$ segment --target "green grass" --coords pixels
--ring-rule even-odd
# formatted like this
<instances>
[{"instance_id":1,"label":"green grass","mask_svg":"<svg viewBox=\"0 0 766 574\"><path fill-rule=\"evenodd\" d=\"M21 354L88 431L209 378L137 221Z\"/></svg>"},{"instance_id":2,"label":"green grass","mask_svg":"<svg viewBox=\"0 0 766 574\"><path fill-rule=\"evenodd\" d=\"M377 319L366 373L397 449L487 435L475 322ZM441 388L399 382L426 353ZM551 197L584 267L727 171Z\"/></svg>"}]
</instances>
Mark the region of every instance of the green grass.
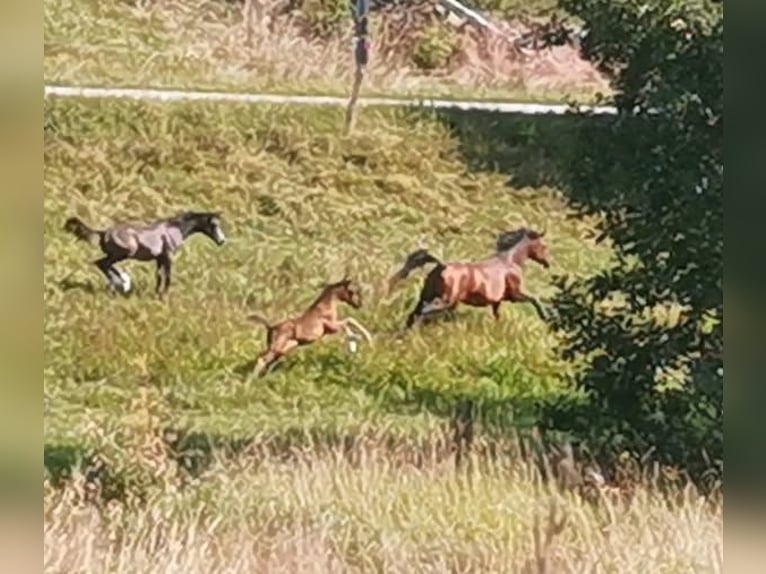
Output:
<instances>
[{"instance_id":1,"label":"green grass","mask_svg":"<svg viewBox=\"0 0 766 574\"><path fill-rule=\"evenodd\" d=\"M44 4L44 77L47 84L141 87L347 96L351 89L353 74L351 20L345 37L323 41L306 39L293 25L280 21L273 32L256 30L252 47L247 47L241 10L237 4L199 0L192 2L163 2L146 9L135 8L128 2L105 3L88 0L46 0ZM368 96L428 97L551 102L574 101L593 104L599 93L608 94L608 88L586 65L558 64L552 67L565 67L559 72L550 72L551 65L517 62L494 49L490 58L471 53L468 61L457 70L428 74L420 72L400 57L395 46L380 45L373 26L374 47L362 94Z\"/></svg>"},{"instance_id":2,"label":"green grass","mask_svg":"<svg viewBox=\"0 0 766 574\"><path fill-rule=\"evenodd\" d=\"M552 158L530 144L534 129L518 119L499 126L482 117L452 118L452 132L438 116L386 110L364 109L355 135L341 138L342 111L325 109L125 103L50 99L46 108L45 165L45 391L50 411L45 424L47 445L85 445L91 425L116 425L143 384L158 392L173 424L215 436L243 437L296 430L334 434L384 429L401 436L426 436L437 430L456 395L468 395L515 406L521 423L532 414L533 401L556 392L568 392L563 376L573 368L555 354L556 335L526 305L505 305L498 323L487 310L462 309L458 321L431 325L402 339L396 337L423 278L420 271L389 298L382 296L381 285L423 237L434 254L448 259L486 256L498 231L523 224L544 228L555 260L550 273L530 263L527 276L529 291L546 298L552 294L551 274L589 274L607 264L609 250L591 245L592 223L571 218L560 192L549 186L515 188L508 185L509 173L486 171L469 158L491 146L490 159L518 165L511 178L529 180L553 171ZM127 298L110 296L92 262L100 255L96 247L78 243L61 229L65 218L76 213L98 228L116 220L152 220L183 209L221 209L230 242L220 249L204 238L191 238L177 258L170 298L162 302L153 295L154 266L133 262L122 264L133 276L137 293ZM244 320L247 312L256 310L275 320L301 312L324 283L339 279L347 268L364 288L365 306L352 314L374 334L375 342L351 356L340 339L328 339L293 354L267 378L250 381L240 370L265 346L265 330ZM492 125L508 134L504 143L491 143Z\"/></svg>"}]
</instances>

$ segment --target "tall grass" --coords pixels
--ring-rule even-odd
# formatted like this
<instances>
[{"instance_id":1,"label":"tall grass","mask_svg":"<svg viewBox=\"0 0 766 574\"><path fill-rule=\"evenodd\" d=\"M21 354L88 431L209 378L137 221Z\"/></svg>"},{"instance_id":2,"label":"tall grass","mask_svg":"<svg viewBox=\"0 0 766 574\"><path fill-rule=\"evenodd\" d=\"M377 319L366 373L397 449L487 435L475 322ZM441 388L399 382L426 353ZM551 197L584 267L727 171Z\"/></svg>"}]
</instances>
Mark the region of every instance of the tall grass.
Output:
<instances>
[{"instance_id":1,"label":"tall grass","mask_svg":"<svg viewBox=\"0 0 766 574\"><path fill-rule=\"evenodd\" d=\"M687 487L671 500L647 485L639 486L630 501L602 493L596 504L542 486L533 467L523 463L476 464L472 472L454 472L449 461L427 460L416 467L373 449L361 453L351 462L342 450L309 454L288 462L272 456L257 462L218 462L187 489L167 489L132 511L117 502L100 508L77 503L77 480L69 489L49 491L45 499L45 568L47 572L346 572L542 572L699 573L722 571L722 509Z\"/></svg>"}]
</instances>

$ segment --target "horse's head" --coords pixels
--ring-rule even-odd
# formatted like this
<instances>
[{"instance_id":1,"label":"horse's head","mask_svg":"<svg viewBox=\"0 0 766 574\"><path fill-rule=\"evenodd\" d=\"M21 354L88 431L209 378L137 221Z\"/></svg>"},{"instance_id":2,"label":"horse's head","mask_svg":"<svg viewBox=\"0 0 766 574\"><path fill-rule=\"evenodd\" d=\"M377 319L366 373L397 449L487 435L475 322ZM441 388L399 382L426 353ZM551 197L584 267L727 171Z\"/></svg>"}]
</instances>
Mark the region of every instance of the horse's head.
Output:
<instances>
[{"instance_id":1,"label":"horse's head","mask_svg":"<svg viewBox=\"0 0 766 574\"><path fill-rule=\"evenodd\" d=\"M550 255L547 246L543 240L544 232L539 232L525 228L520 228L513 231L504 232L498 235L496 242L496 249L498 253L513 253L516 261L522 262L528 258L532 259L547 269L550 265Z\"/></svg>"},{"instance_id":2,"label":"horse's head","mask_svg":"<svg viewBox=\"0 0 766 574\"><path fill-rule=\"evenodd\" d=\"M545 232L539 232L530 230L526 232L527 244L527 253L529 258L546 268L550 268L550 259L551 259L548 248L543 239Z\"/></svg>"},{"instance_id":3,"label":"horse's head","mask_svg":"<svg viewBox=\"0 0 766 574\"><path fill-rule=\"evenodd\" d=\"M345 277L342 281L335 285L334 292L338 299L348 304L357 309L362 306L362 302L361 289L351 280Z\"/></svg>"},{"instance_id":4,"label":"horse's head","mask_svg":"<svg viewBox=\"0 0 766 574\"><path fill-rule=\"evenodd\" d=\"M220 213L216 212L199 212L184 214L184 218L190 223L191 227L190 231L201 233L211 239L218 245L223 245L226 241L226 237L221 227Z\"/></svg>"}]
</instances>

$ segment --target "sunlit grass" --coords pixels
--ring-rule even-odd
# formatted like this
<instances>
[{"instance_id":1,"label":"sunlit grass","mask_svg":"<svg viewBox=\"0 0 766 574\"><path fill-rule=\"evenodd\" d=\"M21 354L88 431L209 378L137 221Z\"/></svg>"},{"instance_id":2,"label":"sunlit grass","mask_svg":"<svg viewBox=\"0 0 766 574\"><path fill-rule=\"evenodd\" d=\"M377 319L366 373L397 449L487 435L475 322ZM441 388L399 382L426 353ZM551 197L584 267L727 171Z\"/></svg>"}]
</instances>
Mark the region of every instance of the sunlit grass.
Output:
<instances>
[{"instance_id":1,"label":"sunlit grass","mask_svg":"<svg viewBox=\"0 0 766 574\"><path fill-rule=\"evenodd\" d=\"M561 375L573 367L555 353L556 335L525 305L506 305L498 323L487 310L461 309L458 321L434 325L403 339L398 335L419 286L419 274L388 298L382 292L383 283L421 237L443 258L480 257L489 253L497 231L524 224L547 229L557 273L589 273L605 265L610 252L590 245L590 223L566 218L567 207L553 188L516 193L499 174L466 172L454 139L438 121L397 112L364 111L357 136L339 137L341 111L189 105L167 106L93 101L85 103L53 100L48 106L45 160L45 391L50 404L49 438L72 431L85 416L105 416L120 410L141 383L160 388L174 415L183 423L219 430L222 425L246 433L333 421L348 426L429 410L427 396L472 393L496 399L534 400L562 388ZM129 298L111 297L93 263L99 250L75 241L62 230L63 220L76 213L98 228L114 220L148 220L186 209L222 209L230 241L223 249L202 238L191 238L177 257L170 299L161 302L153 294L153 265L131 262L121 265L133 275L137 292ZM252 382L242 371L265 344L265 332L244 318L253 309L275 320L302 311L325 282L339 279L346 270L363 285L365 306L353 315L371 330L376 340L357 355L350 355L336 338L293 353L270 377ZM528 289L544 298L551 295L550 273L529 264Z\"/></svg>"}]
</instances>

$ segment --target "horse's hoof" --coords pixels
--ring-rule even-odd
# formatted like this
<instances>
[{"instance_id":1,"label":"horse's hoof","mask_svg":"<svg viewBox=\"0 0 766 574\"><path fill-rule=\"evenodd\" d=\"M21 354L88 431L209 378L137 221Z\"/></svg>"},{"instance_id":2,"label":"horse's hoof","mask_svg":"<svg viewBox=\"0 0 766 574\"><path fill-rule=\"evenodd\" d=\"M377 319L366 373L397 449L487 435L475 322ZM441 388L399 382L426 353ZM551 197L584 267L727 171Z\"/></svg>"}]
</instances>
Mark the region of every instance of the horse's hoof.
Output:
<instances>
[{"instance_id":1,"label":"horse's hoof","mask_svg":"<svg viewBox=\"0 0 766 574\"><path fill-rule=\"evenodd\" d=\"M119 271L119 283L115 282L114 284L121 294L126 295L130 293L132 289L132 281L131 276L124 272Z\"/></svg>"}]
</instances>

